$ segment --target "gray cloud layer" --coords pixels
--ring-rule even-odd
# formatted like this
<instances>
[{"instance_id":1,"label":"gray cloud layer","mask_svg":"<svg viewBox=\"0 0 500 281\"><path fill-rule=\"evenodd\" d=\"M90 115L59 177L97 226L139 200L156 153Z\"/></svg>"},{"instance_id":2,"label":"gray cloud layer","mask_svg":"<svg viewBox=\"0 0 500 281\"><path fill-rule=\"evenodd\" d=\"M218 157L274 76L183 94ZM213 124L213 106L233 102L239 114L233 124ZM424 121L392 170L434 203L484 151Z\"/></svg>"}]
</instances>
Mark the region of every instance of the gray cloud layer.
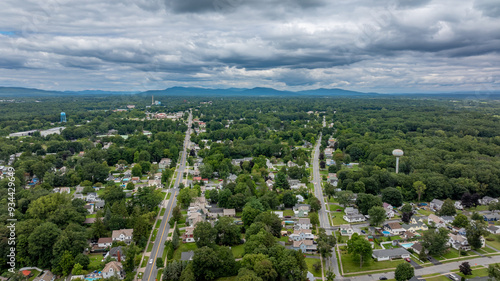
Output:
<instances>
[{"instance_id":1,"label":"gray cloud layer","mask_svg":"<svg viewBox=\"0 0 500 281\"><path fill-rule=\"evenodd\" d=\"M86 89L144 90L178 86L231 87L250 87L263 86L294 90L322 87L337 87L365 91L398 92L499 89L500 61L500 4L494 0L458 1L418 1L402 0L386 2L359 0L327 1L323 0L146 0L74 1L70 0L24 1L7 0L0 2L0 53L0 85L37 87L47 89L71 90Z\"/></svg>"}]
</instances>

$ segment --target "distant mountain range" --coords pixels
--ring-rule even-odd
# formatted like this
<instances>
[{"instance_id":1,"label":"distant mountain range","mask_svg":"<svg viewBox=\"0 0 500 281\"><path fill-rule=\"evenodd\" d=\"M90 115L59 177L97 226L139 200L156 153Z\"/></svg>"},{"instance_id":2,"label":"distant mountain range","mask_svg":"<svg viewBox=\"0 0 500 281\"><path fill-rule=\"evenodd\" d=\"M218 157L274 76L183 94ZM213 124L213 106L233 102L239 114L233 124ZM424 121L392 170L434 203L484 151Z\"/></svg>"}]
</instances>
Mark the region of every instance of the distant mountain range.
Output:
<instances>
[{"instance_id":1,"label":"distant mountain range","mask_svg":"<svg viewBox=\"0 0 500 281\"><path fill-rule=\"evenodd\" d=\"M500 92L476 92L470 91L441 93L382 94L373 92L367 93L347 90L336 88L331 89L321 88L312 90L294 91L286 91L263 87L250 88L239 88L217 89L193 87L173 87L162 90L151 90L142 92L136 91L109 91L95 90L73 91L56 91L17 87L0 87L0 97L10 98L19 97L65 96L80 95L84 96L95 95L127 95L138 94L143 95L166 96L238 96L281 97L318 96L328 97L329 96L354 97L388 97L392 96L419 97L433 97L465 99L500 99Z\"/></svg>"}]
</instances>

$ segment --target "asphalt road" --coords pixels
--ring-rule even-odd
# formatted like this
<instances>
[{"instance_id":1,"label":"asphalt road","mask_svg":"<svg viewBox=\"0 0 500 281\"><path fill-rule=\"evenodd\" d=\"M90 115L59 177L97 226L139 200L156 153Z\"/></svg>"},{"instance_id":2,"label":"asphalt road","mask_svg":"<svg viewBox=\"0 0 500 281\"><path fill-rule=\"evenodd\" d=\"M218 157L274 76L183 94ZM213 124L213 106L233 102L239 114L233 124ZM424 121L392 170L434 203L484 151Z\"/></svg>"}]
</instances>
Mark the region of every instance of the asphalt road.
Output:
<instances>
[{"instance_id":1,"label":"asphalt road","mask_svg":"<svg viewBox=\"0 0 500 281\"><path fill-rule=\"evenodd\" d=\"M170 229L170 225L168 223L172 210L176 203L176 196L178 192L178 187L183 177L182 176L186 167L187 150L190 140L191 129L192 119L192 115L190 112L188 119L188 128L184 142L183 147L181 158L178 169L178 173L172 189L170 191L172 194L166 205L166 210L162 219L161 224L156 237L153 248L151 252L151 255L148 259L147 264L142 280L152 281L156 281L156 279L158 272L156 265L156 257L162 257L164 248L164 244L168 236L168 233ZM152 263L149 261L152 260Z\"/></svg>"},{"instance_id":2,"label":"asphalt road","mask_svg":"<svg viewBox=\"0 0 500 281\"><path fill-rule=\"evenodd\" d=\"M458 269L460 264L465 261L458 261L454 262L448 263L426 267L419 269L415 269L415 276L419 276L432 274L439 273L445 274L451 272L449 271ZM466 260L471 266L482 265L487 266L493 263L500 263L500 256L492 256L490 257L476 258L474 259ZM394 272L383 273L370 275L366 275L353 277L347 277L352 281L366 281L379 280L379 276L384 276L390 279L394 279Z\"/></svg>"},{"instance_id":3,"label":"asphalt road","mask_svg":"<svg viewBox=\"0 0 500 281\"><path fill-rule=\"evenodd\" d=\"M322 136L320 135L319 139L318 139L314 149L313 162L313 181L314 185L315 195L319 200L322 207L318 212L319 219L321 227L325 229L327 234L331 236L332 232L330 222L328 218L327 206L325 204L321 183L321 178L319 164L319 160L320 148ZM325 270L330 269L333 271L336 276L340 276L337 260L335 253L333 251L332 257L325 260L324 266ZM334 251L334 249L331 250Z\"/></svg>"}]
</instances>

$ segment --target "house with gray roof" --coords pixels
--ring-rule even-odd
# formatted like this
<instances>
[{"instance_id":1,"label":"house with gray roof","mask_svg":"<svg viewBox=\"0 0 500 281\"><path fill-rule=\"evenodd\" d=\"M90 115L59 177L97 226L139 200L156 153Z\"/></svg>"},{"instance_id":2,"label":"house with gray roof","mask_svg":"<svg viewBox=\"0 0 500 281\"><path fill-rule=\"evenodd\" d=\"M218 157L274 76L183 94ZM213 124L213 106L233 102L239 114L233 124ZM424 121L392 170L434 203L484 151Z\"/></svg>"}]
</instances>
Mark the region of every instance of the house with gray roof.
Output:
<instances>
[{"instance_id":1,"label":"house with gray roof","mask_svg":"<svg viewBox=\"0 0 500 281\"><path fill-rule=\"evenodd\" d=\"M392 248L394 249L375 250L373 251L372 256L374 258L378 260L376 261L381 261L397 259L402 258L409 258L410 256L410 252L403 248Z\"/></svg>"}]
</instances>

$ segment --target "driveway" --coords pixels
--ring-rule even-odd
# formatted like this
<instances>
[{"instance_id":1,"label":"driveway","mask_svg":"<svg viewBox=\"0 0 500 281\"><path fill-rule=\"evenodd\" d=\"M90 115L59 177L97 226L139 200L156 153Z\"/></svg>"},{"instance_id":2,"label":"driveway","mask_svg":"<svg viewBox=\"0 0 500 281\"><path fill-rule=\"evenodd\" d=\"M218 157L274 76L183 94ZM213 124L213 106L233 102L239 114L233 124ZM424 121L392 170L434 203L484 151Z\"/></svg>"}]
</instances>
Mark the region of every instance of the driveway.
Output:
<instances>
[{"instance_id":1,"label":"driveway","mask_svg":"<svg viewBox=\"0 0 500 281\"><path fill-rule=\"evenodd\" d=\"M420 269L424 267L421 266L412 259L410 259L410 264L416 269Z\"/></svg>"},{"instance_id":2,"label":"driveway","mask_svg":"<svg viewBox=\"0 0 500 281\"><path fill-rule=\"evenodd\" d=\"M441 263L437 260L431 256L428 256L428 260L435 265L440 265Z\"/></svg>"}]
</instances>

